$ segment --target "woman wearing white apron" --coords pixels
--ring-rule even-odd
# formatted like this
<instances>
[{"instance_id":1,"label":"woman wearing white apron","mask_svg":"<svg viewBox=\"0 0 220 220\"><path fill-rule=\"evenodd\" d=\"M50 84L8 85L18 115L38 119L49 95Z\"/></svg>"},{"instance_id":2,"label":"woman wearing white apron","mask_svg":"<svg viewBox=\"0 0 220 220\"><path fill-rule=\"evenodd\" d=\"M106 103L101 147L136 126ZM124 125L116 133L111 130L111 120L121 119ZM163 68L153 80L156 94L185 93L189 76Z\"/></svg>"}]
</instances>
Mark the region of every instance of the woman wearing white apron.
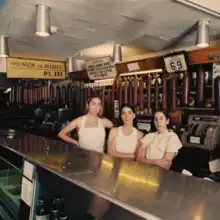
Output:
<instances>
[{"instance_id":1,"label":"woman wearing white apron","mask_svg":"<svg viewBox=\"0 0 220 220\"><path fill-rule=\"evenodd\" d=\"M86 114L73 120L65 127L59 132L58 136L63 140L69 143L71 143L88 150L96 151L101 153L104 152L105 136L105 128L111 128L113 127L113 123L109 120L105 118L102 118L103 107L102 106L100 98L96 97L91 97L88 101L86 105ZM66 135L70 132L75 129L77 129L79 138L79 141L76 140ZM94 138L94 137L98 137L99 138Z\"/></svg>"},{"instance_id":2,"label":"woman wearing white apron","mask_svg":"<svg viewBox=\"0 0 220 220\"><path fill-rule=\"evenodd\" d=\"M105 128L113 128L113 123L109 120L105 118L102 118L103 109L100 98L96 97L91 97L88 101L86 105L86 114L73 120L65 127L59 132L58 136L65 141L76 145L80 147L85 149L102 153L104 152L105 137L106 135ZM82 220L90 220L96 219L102 217L109 207L109 202L95 195L93 195L89 208L85 214L79 218ZM76 140L68 136L67 134L74 129L77 129L79 138L79 141Z\"/></svg>"},{"instance_id":3,"label":"woman wearing white apron","mask_svg":"<svg viewBox=\"0 0 220 220\"><path fill-rule=\"evenodd\" d=\"M129 104L125 104L121 106L120 111L120 115L123 126L118 127L114 128L111 129L108 140L108 147L107 145L108 154L111 156L122 158L135 159L136 152L139 140L143 137L143 133L137 130L133 125L133 124L135 117L135 112L132 106L128 105Z\"/></svg>"},{"instance_id":4,"label":"woman wearing white apron","mask_svg":"<svg viewBox=\"0 0 220 220\"><path fill-rule=\"evenodd\" d=\"M146 135L143 138L140 142L141 142L140 147L138 151L137 157L137 161L142 162L148 164L155 165L165 169L170 169L170 167L172 163L172 161L177 154L182 145L176 133L172 132L169 131L167 127L169 123L169 118L167 114L162 110L157 110L154 115L154 123L157 130L157 132L153 132Z\"/></svg>"}]
</instances>

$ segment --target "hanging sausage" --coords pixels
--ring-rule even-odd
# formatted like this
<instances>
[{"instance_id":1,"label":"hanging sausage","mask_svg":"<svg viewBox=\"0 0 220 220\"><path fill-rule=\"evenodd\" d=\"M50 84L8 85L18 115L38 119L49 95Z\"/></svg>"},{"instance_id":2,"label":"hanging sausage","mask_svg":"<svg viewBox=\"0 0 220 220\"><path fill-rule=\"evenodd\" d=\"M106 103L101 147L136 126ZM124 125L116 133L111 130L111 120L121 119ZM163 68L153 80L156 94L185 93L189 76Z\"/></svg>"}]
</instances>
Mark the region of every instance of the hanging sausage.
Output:
<instances>
[{"instance_id":1,"label":"hanging sausage","mask_svg":"<svg viewBox=\"0 0 220 220\"><path fill-rule=\"evenodd\" d=\"M138 93L138 81L137 77L135 77L133 83L133 102L134 108L137 108L138 102L137 103Z\"/></svg>"},{"instance_id":2,"label":"hanging sausage","mask_svg":"<svg viewBox=\"0 0 220 220\"><path fill-rule=\"evenodd\" d=\"M165 73L162 78L162 109L166 110L167 108L167 81Z\"/></svg>"},{"instance_id":3,"label":"hanging sausage","mask_svg":"<svg viewBox=\"0 0 220 220\"><path fill-rule=\"evenodd\" d=\"M151 105L151 80L152 78L150 74L148 74L147 79L147 83L146 81L147 85L146 84L147 88L147 108L148 114L152 114Z\"/></svg>"},{"instance_id":4,"label":"hanging sausage","mask_svg":"<svg viewBox=\"0 0 220 220\"><path fill-rule=\"evenodd\" d=\"M62 99L61 104L62 102L62 105L66 106L67 102L66 97L66 88L63 84L61 92Z\"/></svg>"},{"instance_id":5,"label":"hanging sausage","mask_svg":"<svg viewBox=\"0 0 220 220\"><path fill-rule=\"evenodd\" d=\"M139 100L140 110L140 114L144 114L144 95L143 92L144 94L143 88L144 90L144 83L143 79L141 79L139 85Z\"/></svg>"},{"instance_id":6,"label":"hanging sausage","mask_svg":"<svg viewBox=\"0 0 220 220\"><path fill-rule=\"evenodd\" d=\"M60 99L61 101L60 96L60 87L58 86L56 86L56 104L59 105L60 105Z\"/></svg>"},{"instance_id":7,"label":"hanging sausage","mask_svg":"<svg viewBox=\"0 0 220 220\"><path fill-rule=\"evenodd\" d=\"M158 77L156 77L154 86L155 94L155 110L159 108L159 84Z\"/></svg>"},{"instance_id":8,"label":"hanging sausage","mask_svg":"<svg viewBox=\"0 0 220 220\"><path fill-rule=\"evenodd\" d=\"M203 101L204 91L204 85L205 77L204 68L203 70L202 65L200 65L197 79L198 79L197 86L197 101L198 103L196 104L201 105L202 101Z\"/></svg>"},{"instance_id":9,"label":"hanging sausage","mask_svg":"<svg viewBox=\"0 0 220 220\"><path fill-rule=\"evenodd\" d=\"M186 72L184 73L183 84L183 100L182 102L184 106L188 106L189 96L189 77L188 72Z\"/></svg>"},{"instance_id":10,"label":"hanging sausage","mask_svg":"<svg viewBox=\"0 0 220 220\"><path fill-rule=\"evenodd\" d=\"M119 105L120 107L123 103L123 90L124 92L123 87L123 83L120 77L118 90L119 96L118 101L119 99Z\"/></svg>"},{"instance_id":11,"label":"hanging sausage","mask_svg":"<svg viewBox=\"0 0 220 220\"><path fill-rule=\"evenodd\" d=\"M172 77L171 80L171 111L175 111L176 109L176 104L177 100L176 99L176 75Z\"/></svg>"},{"instance_id":12,"label":"hanging sausage","mask_svg":"<svg viewBox=\"0 0 220 220\"><path fill-rule=\"evenodd\" d=\"M50 103L53 103L54 97L54 89L53 85L50 85L49 90L50 88Z\"/></svg>"},{"instance_id":13,"label":"hanging sausage","mask_svg":"<svg viewBox=\"0 0 220 220\"><path fill-rule=\"evenodd\" d=\"M128 92L129 96L129 104L132 105L133 105L133 91L132 78L131 77L127 78L129 79L129 84L128 89L129 87L128 91L129 89L129 94Z\"/></svg>"}]
</instances>

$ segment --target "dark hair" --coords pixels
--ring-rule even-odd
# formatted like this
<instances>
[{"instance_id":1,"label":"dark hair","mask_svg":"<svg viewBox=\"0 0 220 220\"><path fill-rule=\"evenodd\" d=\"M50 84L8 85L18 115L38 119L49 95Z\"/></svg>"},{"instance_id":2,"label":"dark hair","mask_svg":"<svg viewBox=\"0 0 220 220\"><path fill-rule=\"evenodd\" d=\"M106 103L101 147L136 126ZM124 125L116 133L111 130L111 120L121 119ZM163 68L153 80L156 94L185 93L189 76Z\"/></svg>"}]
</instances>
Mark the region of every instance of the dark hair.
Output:
<instances>
[{"instance_id":1,"label":"dark hair","mask_svg":"<svg viewBox=\"0 0 220 220\"><path fill-rule=\"evenodd\" d=\"M166 110L162 109L158 109L154 112L154 116L155 118L155 114L158 112L163 113L167 120L170 119L170 115Z\"/></svg>"},{"instance_id":2,"label":"dark hair","mask_svg":"<svg viewBox=\"0 0 220 220\"><path fill-rule=\"evenodd\" d=\"M126 108L130 108L133 112L135 115L135 110L133 106L129 104L126 103L122 104L119 110L120 116L122 113L123 108L128 107Z\"/></svg>"},{"instance_id":3,"label":"dark hair","mask_svg":"<svg viewBox=\"0 0 220 220\"><path fill-rule=\"evenodd\" d=\"M131 105L127 103L123 103L125 104L122 104L119 110L120 125L121 125L122 127L123 123L121 116L123 108L125 108L126 107L131 109L134 114L135 114L135 108ZM134 119L133 122L133 126L136 127L137 121L136 123L136 119Z\"/></svg>"}]
</instances>

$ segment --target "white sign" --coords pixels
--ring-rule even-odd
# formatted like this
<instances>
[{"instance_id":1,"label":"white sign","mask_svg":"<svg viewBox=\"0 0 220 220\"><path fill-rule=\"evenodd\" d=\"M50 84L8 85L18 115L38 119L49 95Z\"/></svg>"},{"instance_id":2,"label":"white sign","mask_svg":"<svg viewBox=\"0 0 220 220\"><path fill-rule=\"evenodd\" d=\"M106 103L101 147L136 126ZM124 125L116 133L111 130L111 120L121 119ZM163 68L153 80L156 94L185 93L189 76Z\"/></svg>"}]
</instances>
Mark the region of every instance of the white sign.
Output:
<instances>
[{"instance_id":1,"label":"white sign","mask_svg":"<svg viewBox=\"0 0 220 220\"><path fill-rule=\"evenodd\" d=\"M97 60L86 61L86 69L88 73L88 76L90 80L96 80L103 79L112 78L116 77L117 74L114 62L113 62L111 57L103 57L105 58L95 59Z\"/></svg>"},{"instance_id":2,"label":"white sign","mask_svg":"<svg viewBox=\"0 0 220 220\"><path fill-rule=\"evenodd\" d=\"M134 63L128 63L127 65L129 72L140 70L140 67L138 63L136 62Z\"/></svg>"},{"instance_id":3,"label":"white sign","mask_svg":"<svg viewBox=\"0 0 220 220\"><path fill-rule=\"evenodd\" d=\"M25 176L30 180L32 180L34 171L34 165L27 161L24 161L24 165L23 174Z\"/></svg>"},{"instance_id":4,"label":"white sign","mask_svg":"<svg viewBox=\"0 0 220 220\"><path fill-rule=\"evenodd\" d=\"M200 137L190 136L190 143L195 144L200 144Z\"/></svg>"},{"instance_id":5,"label":"white sign","mask_svg":"<svg viewBox=\"0 0 220 220\"><path fill-rule=\"evenodd\" d=\"M176 55L168 57L165 57L164 60L167 72L169 73L185 71L187 70L187 67L184 55L182 54L180 55Z\"/></svg>"},{"instance_id":6,"label":"white sign","mask_svg":"<svg viewBox=\"0 0 220 220\"><path fill-rule=\"evenodd\" d=\"M21 198L30 208L32 204L33 194L34 190L33 183L26 178L24 176L22 179L21 195Z\"/></svg>"}]
</instances>

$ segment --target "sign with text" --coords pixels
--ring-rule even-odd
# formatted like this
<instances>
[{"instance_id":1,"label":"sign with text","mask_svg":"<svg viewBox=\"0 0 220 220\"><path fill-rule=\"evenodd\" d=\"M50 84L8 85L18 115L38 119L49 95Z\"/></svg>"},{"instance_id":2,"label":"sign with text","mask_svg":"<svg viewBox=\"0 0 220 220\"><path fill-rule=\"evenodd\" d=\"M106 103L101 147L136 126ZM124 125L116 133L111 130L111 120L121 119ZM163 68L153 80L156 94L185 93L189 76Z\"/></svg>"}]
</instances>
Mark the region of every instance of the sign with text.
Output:
<instances>
[{"instance_id":1,"label":"sign with text","mask_svg":"<svg viewBox=\"0 0 220 220\"><path fill-rule=\"evenodd\" d=\"M183 54L181 55L172 56L164 58L164 60L167 72L170 73L176 72L185 71L187 70L187 66L184 55Z\"/></svg>"},{"instance_id":2,"label":"sign with text","mask_svg":"<svg viewBox=\"0 0 220 220\"><path fill-rule=\"evenodd\" d=\"M8 58L7 61L7 77L10 78L25 78L46 79L64 79L66 78L65 67L65 63L63 62L48 61L34 60L25 59L13 58Z\"/></svg>"},{"instance_id":3,"label":"sign with text","mask_svg":"<svg viewBox=\"0 0 220 220\"><path fill-rule=\"evenodd\" d=\"M86 61L86 69L88 73L88 76L90 80L96 80L103 79L112 78L116 77L117 73L116 70L115 65L113 62L111 57L109 56L110 57L106 57L94 60Z\"/></svg>"}]
</instances>

